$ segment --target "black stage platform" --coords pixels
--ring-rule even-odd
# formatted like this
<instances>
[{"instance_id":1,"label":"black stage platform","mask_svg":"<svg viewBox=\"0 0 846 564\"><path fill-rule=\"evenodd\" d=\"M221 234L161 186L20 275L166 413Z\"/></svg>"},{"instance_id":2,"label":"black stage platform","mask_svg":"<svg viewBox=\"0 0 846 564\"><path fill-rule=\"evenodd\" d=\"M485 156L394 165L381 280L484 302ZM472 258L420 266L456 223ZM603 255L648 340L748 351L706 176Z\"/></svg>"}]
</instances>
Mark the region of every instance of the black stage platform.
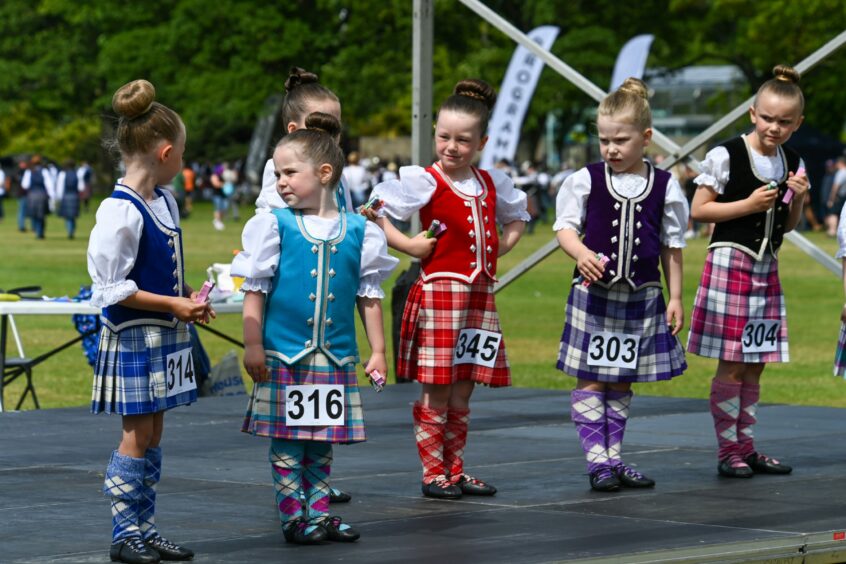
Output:
<instances>
[{"instance_id":1,"label":"black stage platform","mask_svg":"<svg viewBox=\"0 0 846 564\"><path fill-rule=\"evenodd\" d=\"M420 495L420 469L410 423L410 406L420 390L412 384L391 386L380 394L364 389L369 442L335 448L334 483L354 496L352 503L332 507L363 533L356 545L293 546L284 544L274 507L266 441L239 433L245 397L203 399L197 404L166 415L164 472L158 500L158 526L167 536L197 550L196 562L321 562L403 563L600 561L617 562L846 562L846 447L843 442L845 410L774 405L761 407L758 443L766 453L784 458L796 467L791 477L759 476L745 481L717 477L713 431L706 400L636 397L625 443L625 457L659 482L655 490L629 490L610 495L590 492L565 392L528 389L477 390L467 454L468 470L498 486L500 493L492 498L467 498L453 503L426 499ZM111 513L100 490L106 459L119 440L119 418L91 415L80 408L0 414L0 562L107 562Z\"/></svg>"}]
</instances>

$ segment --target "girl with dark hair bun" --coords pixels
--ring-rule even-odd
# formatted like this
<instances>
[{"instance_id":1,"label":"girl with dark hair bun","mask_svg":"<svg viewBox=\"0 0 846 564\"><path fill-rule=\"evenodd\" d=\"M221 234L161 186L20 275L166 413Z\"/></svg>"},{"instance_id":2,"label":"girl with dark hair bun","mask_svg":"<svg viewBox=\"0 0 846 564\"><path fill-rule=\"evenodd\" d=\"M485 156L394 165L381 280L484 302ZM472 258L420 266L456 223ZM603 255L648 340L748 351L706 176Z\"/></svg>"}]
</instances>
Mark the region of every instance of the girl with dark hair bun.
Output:
<instances>
[{"instance_id":1,"label":"girl with dark hair bun","mask_svg":"<svg viewBox=\"0 0 846 564\"><path fill-rule=\"evenodd\" d=\"M487 142L487 121L496 97L492 88L480 79L460 81L438 112L435 134L436 163L428 167L413 166L400 168L400 178L377 184L372 194L384 201L384 212L404 222L418 211L425 226L437 220L443 231L436 237L425 232L409 239L383 217L376 219L385 230L390 246L423 260L421 274L410 291L403 315L400 349L397 354L398 378L417 379L422 385L421 397L413 407L414 432L423 469L422 493L427 497L453 499L466 495L494 495L497 489L465 472L464 457L470 413L469 402L476 383L496 387L511 385L510 373L493 294L497 260L517 243L529 218L525 193L515 188L510 178L498 170L482 171L472 164Z\"/></svg>"},{"instance_id":2,"label":"girl with dark hair bun","mask_svg":"<svg viewBox=\"0 0 846 564\"><path fill-rule=\"evenodd\" d=\"M375 224L354 213L339 210L335 194L345 159L336 139L341 125L332 115L311 113L304 121L304 126L281 139L273 153L277 192L287 206L253 216L243 228L243 250L233 261L231 274L243 277L245 367L255 384L241 431L271 439L269 452L279 517L286 542L310 545L325 540L351 543L359 538L359 533L329 512L330 493L329 480L334 445L365 441L363 413L356 375L358 358L353 311L359 310L372 351L364 369L368 374L387 371L381 304L384 295L380 286L399 261L388 255L384 234ZM323 405L320 417L303 417ZM330 392L320 400L317 386Z\"/></svg>"},{"instance_id":3,"label":"girl with dark hair bun","mask_svg":"<svg viewBox=\"0 0 846 564\"><path fill-rule=\"evenodd\" d=\"M790 466L760 453L754 444L752 428L756 425L761 376L767 363L789 361L786 307L779 279L777 254L786 233L792 231L801 219L805 196L810 187L802 158L784 144L803 122L804 98L798 84L799 73L790 67L779 65L773 69L774 76L759 88L749 112L754 129L710 150L701 164L701 173L694 181L698 186L692 205L692 216L696 221L716 223L694 305L688 343L688 352L719 360L711 387L711 410L718 446L718 474L735 478L751 478L755 473L786 474L792 472Z\"/></svg>"},{"instance_id":4,"label":"girl with dark hair bun","mask_svg":"<svg viewBox=\"0 0 846 564\"><path fill-rule=\"evenodd\" d=\"M320 83L317 75L298 67L293 67L285 82L286 92L281 114L286 134L304 128L306 117L315 112L331 115L340 125L341 121L341 107L338 97L329 89ZM287 206L277 192L272 158L267 161L263 174L261 193L256 201L257 211L266 211ZM352 199L346 182L342 180L338 187L338 195L339 207L348 211L353 209ZM339 493L338 501L349 501L348 496ZM340 128L336 136L336 141L340 140Z\"/></svg>"},{"instance_id":5,"label":"girl with dark hair bun","mask_svg":"<svg viewBox=\"0 0 846 564\"><path fill-rule=\"evenodd\" d=\"M113 145L119 149L127 174L116 183L113 193L100 204L88 246L88 269L93 281L91 304L103 308L92 398L92 411L121 414L123 431L121 443L112 454L105 473L104 492L111 500L113 520L112 561L139 563L191 559L194 553L161 537L155 524L156 488L162 472L162 439L165 410L195 402L197 393L188 323L206 323L215 313L207 302L197 303L197 294L185 280L180 220L176 201L169 191L162 188L180 171L187 136L180 115L155 100L155 87L145 80L136 80L116 90L112 105L119 117Z\"/></svg>"}]
</instances>

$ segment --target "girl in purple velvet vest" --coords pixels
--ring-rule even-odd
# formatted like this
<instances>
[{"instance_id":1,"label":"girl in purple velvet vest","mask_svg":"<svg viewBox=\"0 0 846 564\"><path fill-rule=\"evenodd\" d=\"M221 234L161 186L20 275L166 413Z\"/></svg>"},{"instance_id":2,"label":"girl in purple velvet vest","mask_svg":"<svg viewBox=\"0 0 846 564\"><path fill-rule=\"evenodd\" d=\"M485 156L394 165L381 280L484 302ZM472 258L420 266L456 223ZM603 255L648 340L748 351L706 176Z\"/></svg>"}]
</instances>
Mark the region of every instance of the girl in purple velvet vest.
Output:
<instances>
[{"instance_id":1,"label":"girl in purple velvet vest","mask_svg":"<svg viewBox=\"0 0 846 564\"><path fill-rule=\"evenodd\" d=\"M718 444L718 473L727 477L748 478L757 473L786 474L792 470L789 466L759 453L754 445L752 428L756 421L760 378L766 363L789 361L785 305L778 275L777 253L785 233L794 229L800 220L809 183L800 156L783 145L802 123L804 100L798 84L800 74L790 67L776 66L773 78L761 85L750 111L754 132L730 140L708 152L695 181L699 186L692 202L692 215L696 221L716 223L692 314L688 350L701 356L720 359L711 389L711 408Z\"/></svg>"},{"instance_id":2,"label":"girl in purple velvet vest","mask_svg":"<svg viewBox=\"0 0 846 564\"><path fill-rule=\"evenodd\" d=\"M186 136L181 118L172 110L154 101L156 89L144 79L126 84L115 93L112 104L119 117L115 142L126 168L126 175L117 183L111 196L103 201L96 214L96 224L89 237L88 268L93 280L91 304L103 308L103 321L95 369L92 411L122 414L123 435L119 448L113 452L105 474L104 493L111 498L113 521L112 561L139 563L190 559L194 552L169 542L158 533L154 522L157 483L160 477L162 462L161 442L165 410L195 401L197 396L187 322L205 322L215 314L207 303L196 303L196 292L185 282L181 232L175 198L159 186L169 183L181 169Z\"/></svg>"},{"instance_id":3,"label":"girl in purple velvet vest","mask_svg":"<svg viewBox=\"0 0 846 564\"><path fill-rule=\"evenodd\" d=\"M618 90L608 95L599 106L597 122L602 162L591 164L565 179L557 198L555 230L562 249L577 262L568 303L557 368L577 378L577 386L571 393L571 415L587 460L591 488L600 491L615 491L622 487L653 487L655 482L622 461L621 448L632 396L631 383L667 380L683 373L687 366L677 335L683 326L682 285L682 253L688 216L687 200L676 180L644 159L644 151L652 138L651 116L645 83L629 77ZM659 262L666 280L670 299L667 305L663 299Z\"/></svg>"}]
</instances>

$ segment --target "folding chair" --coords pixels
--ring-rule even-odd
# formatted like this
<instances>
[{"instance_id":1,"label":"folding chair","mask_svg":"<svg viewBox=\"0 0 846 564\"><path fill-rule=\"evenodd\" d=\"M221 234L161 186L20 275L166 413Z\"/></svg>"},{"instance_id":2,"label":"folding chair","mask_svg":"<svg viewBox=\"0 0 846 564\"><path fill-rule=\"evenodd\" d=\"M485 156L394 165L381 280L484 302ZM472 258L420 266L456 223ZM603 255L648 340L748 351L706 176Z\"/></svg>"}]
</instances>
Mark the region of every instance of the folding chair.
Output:
<instances>
[{"instance_id":1,"label":"folding chair","mask_svg":"<svg viewBox=\"0 0 846 564\"><path fill-rule=\"evenodd\" d=\"M22 394L14 410L19 410L26 398L27 394L31 394L36 409L40 409L40 406L32 378L32 368L36 361L27 357L24 353L20 337L15 324L13 315L8 315L8 321L16 346L19 356L15 358L7 358L5 362L5 367L3 376L3 389L22 375L26 377L26 385Z\"/></svg>"}]
</instances>

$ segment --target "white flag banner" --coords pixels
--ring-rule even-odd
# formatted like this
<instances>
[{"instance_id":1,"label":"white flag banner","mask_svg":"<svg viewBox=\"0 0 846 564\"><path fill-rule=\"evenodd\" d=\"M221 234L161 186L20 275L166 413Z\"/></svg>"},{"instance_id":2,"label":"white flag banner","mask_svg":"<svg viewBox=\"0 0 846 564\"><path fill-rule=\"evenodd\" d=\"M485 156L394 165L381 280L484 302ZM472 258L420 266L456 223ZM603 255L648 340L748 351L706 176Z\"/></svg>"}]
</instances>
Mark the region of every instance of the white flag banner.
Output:
<instances>
[{"instance_id":1,"label":"white flag banner","mask_svg":"<svg viewBox=\"0 0 846 564\"><path fill-rule=\"evenodd\" d=\"M523 46L518 46L513 55L499 90L499 95L489 122L487 134L489 138L480 160L480 168L488 169L501 159L513 160L519 143L522 124L543 67L544 63ZM557 37L560 29L556 26L541 26L529 32L528 36L545 50L549 50Z\"/></svg>"},{"instance_id":2,"label":"white flag banner","mask_svg":"<svg viewBox=\"0 0 846 564\"><path fill-rule=\"evenodd\" d=\"M646 63L654 36L647 34L636 36L629 40L623 47L619 53L617 58L612 76L610 91L615 91L628 77L642 78L646 67Z\"/></svg>"}]
</instances>

